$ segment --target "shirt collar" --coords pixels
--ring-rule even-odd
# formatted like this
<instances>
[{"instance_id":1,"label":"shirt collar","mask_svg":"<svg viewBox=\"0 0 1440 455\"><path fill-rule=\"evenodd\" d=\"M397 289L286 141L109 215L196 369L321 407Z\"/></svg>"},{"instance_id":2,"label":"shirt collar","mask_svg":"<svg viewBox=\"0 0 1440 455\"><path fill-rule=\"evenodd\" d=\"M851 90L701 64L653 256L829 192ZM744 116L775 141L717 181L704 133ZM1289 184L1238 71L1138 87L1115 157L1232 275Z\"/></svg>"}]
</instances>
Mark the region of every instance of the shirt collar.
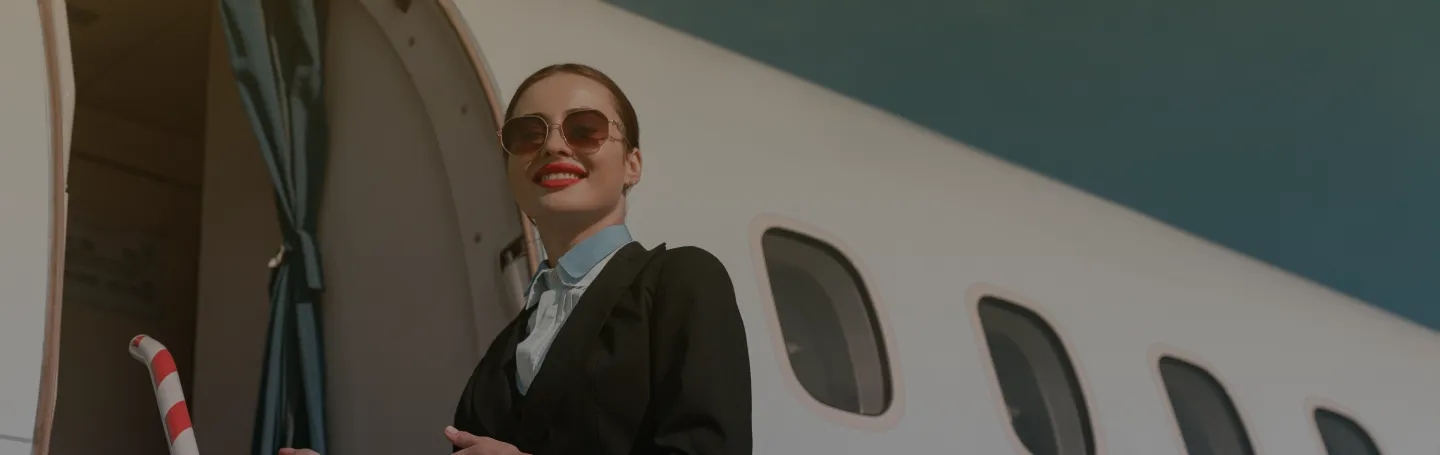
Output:
<instances>
[{"instance_id":1,"label":"shirt collar","mask_svg":"<svg viewBox=\"0 0 1440 455\"><path fill-rule=\"evenodd\" d=\"M578 244L559 258L557 270L562 282L570 284L576 283L587 274L602 260L623 246L633 241L632 237L626 226L622 224L616 224L605 228L593 234ZM550 268L547 261L541 261L536 277L532 278L532 287L535 279Z\"/></svg>"}]
</instances>

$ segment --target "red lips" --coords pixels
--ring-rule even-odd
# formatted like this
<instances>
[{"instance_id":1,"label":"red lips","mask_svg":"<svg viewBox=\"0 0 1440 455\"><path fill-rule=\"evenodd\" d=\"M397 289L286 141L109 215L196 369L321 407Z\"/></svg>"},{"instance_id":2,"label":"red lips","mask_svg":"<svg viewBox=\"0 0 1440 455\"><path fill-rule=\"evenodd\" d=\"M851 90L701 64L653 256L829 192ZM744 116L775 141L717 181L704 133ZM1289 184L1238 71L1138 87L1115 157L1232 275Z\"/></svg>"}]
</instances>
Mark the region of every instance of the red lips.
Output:
<instances>
[{"instance_id":1,"label":"red lips","mask_svg":"<svg viewBox=\"0 0 1440 455\"><path fill-rule=\"evenodd\" d=\"M540 186L551 189L565 188L576 183L588 175L584 168L576 164L558 161L549 163L542 167L535 175L533 179Z\"/></svg>"}]
</instances>

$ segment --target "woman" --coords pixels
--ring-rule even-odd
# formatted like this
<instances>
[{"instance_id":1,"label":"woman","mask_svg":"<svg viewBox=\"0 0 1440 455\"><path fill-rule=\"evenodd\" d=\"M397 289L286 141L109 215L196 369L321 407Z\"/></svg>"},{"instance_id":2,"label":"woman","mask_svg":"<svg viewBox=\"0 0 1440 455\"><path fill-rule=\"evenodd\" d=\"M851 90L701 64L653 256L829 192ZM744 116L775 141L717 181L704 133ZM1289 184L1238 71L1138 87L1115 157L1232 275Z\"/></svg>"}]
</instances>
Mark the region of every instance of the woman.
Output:
<instances>
[{"instance_id":1,"label":"woman","mask_svg":"<svg viewBox=\"0 0 1440 455\"><path fill-rule=\"evenodd\" d=\"M587 65L565 64L542 68L520 84L508 108L500 137L508 158L508 181L521 209L533 219L549 257L526 291L526 309L495 338L461 396L453 426L445 431L461 454L749 454L751 450L751 405L748 349L730 278L722 264L712 254L695 247L645 249L633 241L625 226L626 194L640 180L642 165L637 117L628 99L610 78Z\"/></svg>"}]
</instances>

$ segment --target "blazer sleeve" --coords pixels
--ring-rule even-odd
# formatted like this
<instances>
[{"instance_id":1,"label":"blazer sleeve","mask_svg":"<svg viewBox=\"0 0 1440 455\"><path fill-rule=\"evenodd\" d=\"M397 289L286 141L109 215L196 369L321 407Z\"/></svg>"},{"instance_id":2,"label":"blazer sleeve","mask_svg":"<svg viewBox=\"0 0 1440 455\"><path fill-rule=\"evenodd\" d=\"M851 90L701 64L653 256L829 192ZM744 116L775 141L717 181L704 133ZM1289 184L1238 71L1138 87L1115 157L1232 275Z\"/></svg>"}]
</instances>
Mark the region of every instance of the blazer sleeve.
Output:
<instances>
[{"instance_id":1,"label":"blazer sleeve","mask_svg":"<svg viewBox=\"0 0 1440 455\"><path fill-rule=\"evenodd\" d=\"M458 429L482 437L492 437L491 433L475 413L475 403L476 383L480 375L482 366L477 366L463 391L458 402L452 425ZM460 447L452 445L452 452L461 451Z\"/></svg>"},{"instance_id":2,"label":"blazer sleeve","mask_svg":"<svg viewBox=\"0 0 1440 455\"><path fill-rule=\"evenodd\" d=\"M663 454L710 455L750 455L752 451L752 406L749 355L744 327L739 313L732 282L722 263L708 251L693 247L683 247L669 251L659 276L652 313L655 325L652 331L652 385L651 408L655 426L653 445Z\"/></svg>"}]
</instances>

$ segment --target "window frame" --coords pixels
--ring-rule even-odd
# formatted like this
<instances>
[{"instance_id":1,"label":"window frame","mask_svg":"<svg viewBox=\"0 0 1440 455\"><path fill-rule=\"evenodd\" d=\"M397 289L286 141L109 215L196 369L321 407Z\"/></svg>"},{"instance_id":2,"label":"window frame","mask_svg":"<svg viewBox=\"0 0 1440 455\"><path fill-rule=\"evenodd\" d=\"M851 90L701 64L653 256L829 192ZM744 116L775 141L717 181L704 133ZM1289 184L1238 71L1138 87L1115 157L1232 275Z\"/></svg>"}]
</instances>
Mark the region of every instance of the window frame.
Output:
<instances>
[{"instance_id":1,"label":"window frame","mask_svg":"<svg viewBox=\"0 0 1440 455\"><path fill-rule=\"evenodd\" d=\"M980 315L980 304L986 298L994 298L1030 311L1043 322L1059 340L1076 378L1077 385L1082 397L1086 415L1090 425L1092 444L1092 455L1108 453L1102 422L1097 417L1094 396L1083 363L1076 355L1068 334L1063 327L1054 323L1057 319L1051 311L1034 301L1015 292L987 283L977 283L967 290L965 300L979 357L986 363L983 367L986 371L987 384L996 407L995 412L1005 430L1006 437L1018 453L1027 454L1031 453L1021 440L1014 427L1009 421L1009 409L1004 396Z\"/></svg>"},{"instance_id":2,"label":"window frame","mask_svg":"<svg viewBox=\"0 0 1440 455\"><path fill-rule=\"evenodd\" d=\"M1263 446L1263 441L1257 437L1250 424L1256 421L1241 404L1231 383L1222 376L1214 365L1202 360L1200 356L1163 343L1154 343L1149 351L1148 360L1148 369L1151 374L1161 401L1164 405L1161 412L1168 416L1169 427L1177 448L1182 454L1187 453L1186 444L1176 411L1161 371L1161 360L1167 357L1186 363L1202 370L1220 386L1234 411L1239 422L1240 428L1249 443L1252 453L1256 455L1267 453Z\"/></svg>"},{"instance_id":3,"label":"window frame","mask_svg":"<svg viewBox=\"0 0 1440 455\"><path fill-rule=\"evenodd\" d=\"M1379 455L1384 455L1389 453L1379 437L1367 426L1356 417L1358 413L1351 409L1331 400L1315 396L1306 397L1304 409L1306 420L1310 421L1310 426L1315 437L1315 442L1319 451L1316 453L1328 454L1325 447L1324 437L1316 418L1317 412L1322 411L1335 414L1347 420L1361 430L1377 450Z\"/></svg>"},{"instance_id":4,"label":"window frame","mask_svg":"<svg viewBox=\"0 0 1440 455\"><path fill-rule=\"evenodd\" d=\"M893 335L893 330L884 299L879 293L871 274L852 249L828 232L804 222L774 214L765 213L753 217L749 230L750 246L753 270L766 321L771 353L779 367L783 381L793 397L814 414L827 420L852 428L873 431L885 431L895 426L903 415L905 404L905 389L899 355ZM880 351L889 370L890 401L884 412L874 416L855 413L832 407L819 401L804 388L790 363L767 266L763 243L765 233L772 229L780 229L809 238L834 250L858 276L869 301L881 344Z\"/></svg>"}]
</instances>

